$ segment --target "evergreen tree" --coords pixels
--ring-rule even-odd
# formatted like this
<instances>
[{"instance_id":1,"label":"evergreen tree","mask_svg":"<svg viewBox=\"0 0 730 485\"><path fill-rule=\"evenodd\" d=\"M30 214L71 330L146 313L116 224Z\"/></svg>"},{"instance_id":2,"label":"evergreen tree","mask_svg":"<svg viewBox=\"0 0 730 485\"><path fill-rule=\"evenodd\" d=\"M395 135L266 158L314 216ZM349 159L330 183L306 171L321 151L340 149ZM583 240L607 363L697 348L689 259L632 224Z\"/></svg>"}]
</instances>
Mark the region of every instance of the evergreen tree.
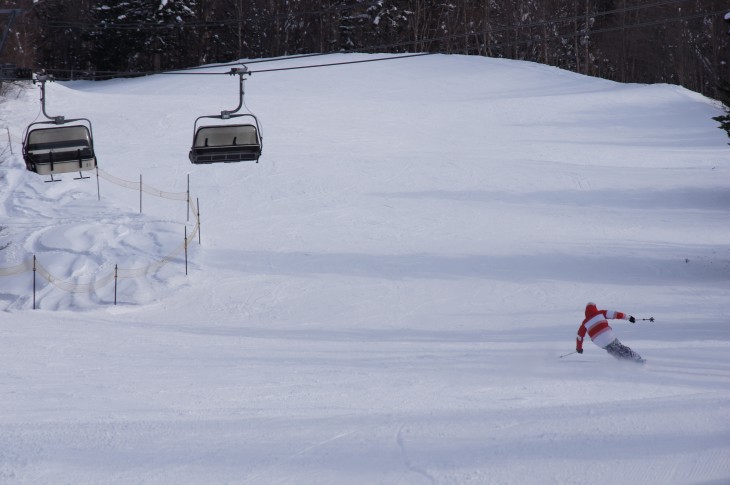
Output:
<instances>
[{"instance_id":1,"label":"evergreen tree","mask_svg":"<svg viewBox=\"0 0 730 485\"><path fill-rule=\"evenodd\" d=\"M134 72L165 69L184 66L189 59L185 54L185 37L194 38L195 32L185 32L185 22L194 19L195 15L196 0L162 0L155 2L144 0L128 0L119 2L106 2L92 8L92 17L95 28L86 35L93 41L91 56L97 72L114 71Z\"/></svg>"},{"instance_id":2,"label":"evergreen tree","mask_svg":"<svg viewBox=\"0 0 730 485\"><path fill-rule=\"evenodd\" d=\"M37 54L37 59L34 64L36 69L47 69L50 73L66 77L73 77L79 72L85 71L88 66L88 46L81 30L77 26L82 25L88 17L87 12L79 2L68 2L61 0L47 0L42 2L34 3L32 10L25 15L32 17L39 27L34 36L34 48Z\"/></svg>"},{"instance_id":3,"label":"evergreen tree","mask_svg":"<svg viewBox=\"0 0 730 485\"><path fill-rule=\"evenodd\" d=\"M721 95L719 82L730 82L729 44L726 35L727 0L694 0L680 3L646 4L645 0L466 0L126 0L5 0L8 5L23 8L26 13L15 22L20 35L9 38L6 62L13 62L20 53L30 59L24 67L44 68L61 77L75 76L80 72L141 72L166 70L214 62L227 62L241 58L275 57L290 54L339 51L392 52L417 51L484 55L535 61L578 72L624 82L671 82L716 98Z\"/></svg>"}]
</instances>

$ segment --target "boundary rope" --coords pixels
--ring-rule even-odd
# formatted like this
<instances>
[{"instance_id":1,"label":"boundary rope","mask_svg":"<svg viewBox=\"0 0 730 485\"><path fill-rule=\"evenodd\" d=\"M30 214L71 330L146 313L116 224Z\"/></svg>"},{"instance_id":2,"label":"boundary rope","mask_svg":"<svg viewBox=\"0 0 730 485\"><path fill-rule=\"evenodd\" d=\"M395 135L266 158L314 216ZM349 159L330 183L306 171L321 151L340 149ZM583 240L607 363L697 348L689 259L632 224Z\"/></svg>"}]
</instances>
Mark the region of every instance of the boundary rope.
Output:
<instances>
[{"instance_id":1,"label":"boundary rope","mask_svg":"<svg viewBox=\"0 0 730 485\"><path fill-rule=\"evenodd\" d=\"M190 240L195 239L200 229L200 222L197 204L187 192L174 192L164 191L145 184L141 184L141 190L146 193L161 198L180 201L187 201L194 219L193 232L187 233L182 243L160 258L145 266L132 268L114 268L109 273L96 277L92 282L82 283L65 280L56 276L50 271L34 256L27 257L23 262L7 267L0 267L0 276L12 276L34 271L54 286L69 293L90 293L103 287L117 279L142 277L157 270L177 257L186 250ZM98 176L116 185L129 189L140 190L140 182L128 181L115 176L97 167Z\"/></svg>"}]
</instances>

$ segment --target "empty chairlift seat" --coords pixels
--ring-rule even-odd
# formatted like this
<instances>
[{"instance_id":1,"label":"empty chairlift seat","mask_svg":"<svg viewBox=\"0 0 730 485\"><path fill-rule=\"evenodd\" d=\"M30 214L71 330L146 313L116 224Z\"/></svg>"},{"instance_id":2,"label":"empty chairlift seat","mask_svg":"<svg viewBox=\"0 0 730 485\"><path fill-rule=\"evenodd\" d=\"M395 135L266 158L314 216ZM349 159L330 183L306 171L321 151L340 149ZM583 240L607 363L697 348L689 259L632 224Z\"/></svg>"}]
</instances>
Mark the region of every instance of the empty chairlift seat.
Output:
<instances>
[{"instance_id":1,"label":"empty chairlift seat","mask_svg":"<svg viewBox=\"0 0 730 485\"><path fill-rule=\"evenodd\" d=\"M73 125L48 128L36 128L28 131L23 147L23 155L27 169L42 175L93 170L96 166L96 159L93 148L93 142L89 129L83 125Z\"/></svg>"},{"instance_id":2,"label":"empty chairlift seat","mask_svg":"<svg viewBox=\"0 0 730 485\"><path fill-rule=\"evenodd\" d=\"M199 127L195 133L193 145L189 154L190 161L195 164L204 164L222 162L258 161L262 151L261 140L256 126L249 124L238 124L236 125L219 125Z\"/></svg>"}]
</instances>

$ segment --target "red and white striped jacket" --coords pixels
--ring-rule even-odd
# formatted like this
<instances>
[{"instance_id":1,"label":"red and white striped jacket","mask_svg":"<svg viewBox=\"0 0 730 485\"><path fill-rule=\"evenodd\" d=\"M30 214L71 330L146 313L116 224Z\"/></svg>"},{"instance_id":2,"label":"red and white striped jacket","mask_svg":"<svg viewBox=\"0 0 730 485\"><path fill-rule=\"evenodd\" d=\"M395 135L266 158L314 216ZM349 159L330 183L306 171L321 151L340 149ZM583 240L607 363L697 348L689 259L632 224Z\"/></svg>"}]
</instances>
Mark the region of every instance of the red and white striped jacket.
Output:
<instances>
[{"instance_id":1,"label":"red and white striped jacket","mask_svg":"<svg viewBox=\"0 0 730 485\"><path fill-rule=\"evenodd\" d=\"M590 303L586 306L585 313L585 318L578 330L577 334L576 347L576 351L582 351L583 340L587 332L594 344L603 348L612 342L615 338L612 329L607 320L608 319L621 319L628 320L631 316L625 313L611 310L598 310L594 303Z\"/></svg>"}]
</instances>

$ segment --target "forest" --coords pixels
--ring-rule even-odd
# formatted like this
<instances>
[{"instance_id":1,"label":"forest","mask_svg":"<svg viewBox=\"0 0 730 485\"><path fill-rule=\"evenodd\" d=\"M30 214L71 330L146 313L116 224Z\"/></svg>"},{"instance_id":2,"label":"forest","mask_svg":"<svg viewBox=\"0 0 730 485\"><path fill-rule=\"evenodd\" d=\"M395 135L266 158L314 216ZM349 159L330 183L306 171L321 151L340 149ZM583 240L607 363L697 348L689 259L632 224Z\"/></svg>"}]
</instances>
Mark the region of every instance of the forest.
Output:
<instances>
[{"instance_id":1,"label":"forest","mask_svg":"<svg viewBox=\"0 0 730 485\"><path fill-rule=\"evenodd\" d=\"M302 54L344 52L407 53L423 52L487 56L532 61L602 78L624 82L677 84L730 104L729 20L727 0L335 0L103 0L5 0L0 15L2 39L0 63L49 72L59 79L105 79L122 76L133 76L218 62Z\"/></svg>"}]
</instances>

